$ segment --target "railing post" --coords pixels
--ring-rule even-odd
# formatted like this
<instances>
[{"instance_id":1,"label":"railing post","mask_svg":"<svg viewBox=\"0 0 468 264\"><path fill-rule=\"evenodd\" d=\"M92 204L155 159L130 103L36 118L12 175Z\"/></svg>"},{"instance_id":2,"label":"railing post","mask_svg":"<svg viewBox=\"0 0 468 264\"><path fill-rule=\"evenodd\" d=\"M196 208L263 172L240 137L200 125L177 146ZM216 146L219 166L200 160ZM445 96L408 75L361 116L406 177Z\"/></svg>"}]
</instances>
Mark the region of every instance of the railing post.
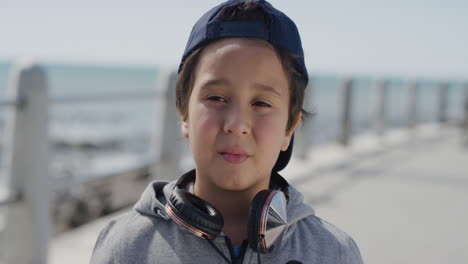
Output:
<instances>
[{"instance_id":1,"label":"railing post","mask_svg":"<svg viewBox=\"0 0 468 264\"><path fill-rule=\"evenodd\" d=\"M353 83L352 79L347 78L342 81L340 94L341 100L340 105L341 109L339 138L339 143L345 146L349 144L351 134L352 126L351 114L352 108L352 89Z\"/></svg>"},{"instance_id":2,"label":"railing post","mask_svg":"<svg viewBox=\"0 0 468 264\"><path fill-rule=\"evenodd\" d=\"M415 127L417 120L418 99L419 85L416 81L412 81L408 84L407 91L407 96L406 107L407 113L406 124L409 129L413 129Z\"/></svg>"},{"instance_id":3,"label":"railing post","mask_svg":"<svg viewBox=\"0 0 468 264\"><path fill-rule=\"evenodd\" d=\"M158 74L158 89L164 90L164 100L161 100L163 105L161 123L157 122L155 128L155 132L153 136L153 149L155 153L156 162L152 170L153 177L160 179L172 180L178 176L181 158L182 142L182 137L179 117L175 102L176 100L176 93L175 84L177 76L177 73L172 71L163 71Z\"/></svg>"},{"instance_id":4,"label":"railing post","mask_svg":"<svg viewBox=\"0 0 468 264\"><path fill-rule=\"evenodd\" d=\"M387 98L389 82L386 80L378 80L376 84L375 99L375 117L374 124L377 135L381 137L384 133L386 126L387 101Z\"/></svg>"},{"instance_id":5,"label":"railing post","mask_svg":"<svg viewBox=\"0 0 468 264\"><path fill-rule=\"evenodd\" d=\"M468 81L464 86L464 104L463 102L464 108L463 119L462 123L463 131L464 145L467 146L468 146Z\"/></svg>"},{"instance_id":6,"label":"railing post","mask_svg":"<svg viewBox=\"0 0 468 264\"><path fill-rule=\"evenodd\" d=\"M6 212L6 222L3 237L3 248L6 263L29 264L34 263L43 264L47 262L48 243L50 232L50 213L48 171L48 160L49 156L48 145L48 96L46 75L43 69L36 65L20 65L13 70L10 80L8 93L10 97L18 102L17 106L6 109L6 122L4 144L4 166L5 184L8 191L21 197L21 201L15 203L8 206Z\"/></svg>"},{"instance_id":7,"label":"railing post","mask_svg":"<svg viewBox=\"0 0 468 264\"><path fill-rule=\"evenodd\" d=\"M438 115L438 119L440 123L446 123L447 121L447 111L449 95L449 89L450 87L448 83L444 82L439 84L439 90Z\"/></svg>"}]
</instances>

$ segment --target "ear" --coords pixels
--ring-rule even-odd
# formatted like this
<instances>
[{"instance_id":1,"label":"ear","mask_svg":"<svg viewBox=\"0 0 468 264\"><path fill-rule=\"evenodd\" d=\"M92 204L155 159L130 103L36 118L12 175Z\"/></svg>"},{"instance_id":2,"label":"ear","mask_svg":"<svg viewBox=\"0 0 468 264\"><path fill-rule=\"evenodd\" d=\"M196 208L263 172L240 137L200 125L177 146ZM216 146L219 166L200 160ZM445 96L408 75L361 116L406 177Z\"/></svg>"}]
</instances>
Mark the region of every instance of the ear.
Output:
<instances>
[{"instance_id":1,"label":"ear","mask_svg":"<svg viewBox=\"0 0 468 264\"><path fill-rule=\"evenodd\" d=\"M281 149L281 151L286 151L288 148L293 134L300 122L302 115L302 113L299 113L296 118L292 126L286 133Z\"/></svg>"},{"instance_id":2,"label":"ear","mask_svg":"<svg viewBox=\"0 0 468 264\"><path fill-rule=\"evenodd\" d=\"M188 139L189 137L188 122L186 121L182 121L181 124L181 130L184 137Z\"/></svg>"},{"instance_id":3,"label":"ear","mask_svg":"<svg viewBox=\"0 0 468 264\"><path fill-rule=\"evenodd\" d=\"M181 130L184 137L188 139L189 137L188 123L187 120L184 120L184 116L180 110L181 109L178 109L179 117L181 121Z\"/></svg>"}]
</instances>

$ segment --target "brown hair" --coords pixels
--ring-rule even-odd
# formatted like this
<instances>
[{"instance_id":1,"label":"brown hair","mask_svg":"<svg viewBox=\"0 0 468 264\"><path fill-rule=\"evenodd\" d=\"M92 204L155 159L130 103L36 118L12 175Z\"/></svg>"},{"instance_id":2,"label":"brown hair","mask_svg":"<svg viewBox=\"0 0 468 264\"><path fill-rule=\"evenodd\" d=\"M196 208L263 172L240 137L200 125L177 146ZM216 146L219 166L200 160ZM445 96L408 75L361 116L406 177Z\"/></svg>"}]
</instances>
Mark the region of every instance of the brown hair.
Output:
<instances>
[{"instance_id":1,"label":"brown hair","mask_svg":"<svg viewBox=\"0 0 468 264\"><path fill-rule=\"evenodd\" d=\"M308 78L301 73L295 64L293 55L277 47L274 47L280 57L282 65L286 73L289 82L290 98L288 120L286 130L289 131L292 127L299 113L304 117L311 115L303 107L303 101ZM197 49L193 52L184 60L176 82L176 105L184 120L188 118L188 104L192 92L194 80L194 74L200 55L205 47L214 42L210 42ZM223 11L223 21L258 21L264 23L268 23L267 18L261 7L255 4L254 1L247 1L245 3L225 8Z\"/></svg>"}]
</instances>

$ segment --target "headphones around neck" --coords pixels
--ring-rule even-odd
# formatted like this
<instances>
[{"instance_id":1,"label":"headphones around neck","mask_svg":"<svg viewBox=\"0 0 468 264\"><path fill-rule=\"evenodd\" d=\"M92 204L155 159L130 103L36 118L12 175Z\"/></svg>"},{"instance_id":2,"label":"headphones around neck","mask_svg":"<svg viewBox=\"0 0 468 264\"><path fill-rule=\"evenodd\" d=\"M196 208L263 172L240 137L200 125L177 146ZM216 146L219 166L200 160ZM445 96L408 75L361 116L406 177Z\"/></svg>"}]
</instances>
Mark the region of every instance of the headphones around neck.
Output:
<instances>
[{"instance_id":1,"label":"headphones around neck","mask_svg":"<svg viewBox=\"0 0 468 264\"><path fill-rule=\"evenodd\" d=\"M271 252L275 243L281 240L281 238L286 229L287 221L286 207L289 196L288 185L287 181L276 172L272 172L269 190L263 190L256 194L251 204L248 221L248 241L250 246L255 252L266 253ZM176 183L172 192L166 204L165 209L166 213L180 226L200 237L211 240L216 238L222 231L224 223L223 215L217 209L197 196L187 191L187 185L194 182L195 178L195 169L182 175Z\"/></svg>"}]
</instances>

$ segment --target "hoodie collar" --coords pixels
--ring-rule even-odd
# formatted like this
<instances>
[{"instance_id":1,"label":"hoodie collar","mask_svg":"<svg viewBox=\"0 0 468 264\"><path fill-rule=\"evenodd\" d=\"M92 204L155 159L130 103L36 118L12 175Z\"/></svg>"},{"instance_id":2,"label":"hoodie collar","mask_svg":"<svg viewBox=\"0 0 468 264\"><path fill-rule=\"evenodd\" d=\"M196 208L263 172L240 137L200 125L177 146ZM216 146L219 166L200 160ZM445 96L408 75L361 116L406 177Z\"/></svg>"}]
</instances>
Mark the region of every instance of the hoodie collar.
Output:
<instances>
[{"instance_id":1,"label":"hoodie collar","mask_svg":"<svg viewBox=\"0 0 468 264\"><path fill-rule=\"evenodd\" d=\"M153 181L147 186L138 202L135 204L134 208L137 212L151 216L168 220L170 219L167 215L164 208L166 203L169 198L176 183L176 181L171 182L163 181ZM313 208L304 202L304 196L297 189L290 185L288 187L289 200L287 204L287 212L288 226L292 226L298 221L314 214Z\"/></svg>"}]
</instances>

